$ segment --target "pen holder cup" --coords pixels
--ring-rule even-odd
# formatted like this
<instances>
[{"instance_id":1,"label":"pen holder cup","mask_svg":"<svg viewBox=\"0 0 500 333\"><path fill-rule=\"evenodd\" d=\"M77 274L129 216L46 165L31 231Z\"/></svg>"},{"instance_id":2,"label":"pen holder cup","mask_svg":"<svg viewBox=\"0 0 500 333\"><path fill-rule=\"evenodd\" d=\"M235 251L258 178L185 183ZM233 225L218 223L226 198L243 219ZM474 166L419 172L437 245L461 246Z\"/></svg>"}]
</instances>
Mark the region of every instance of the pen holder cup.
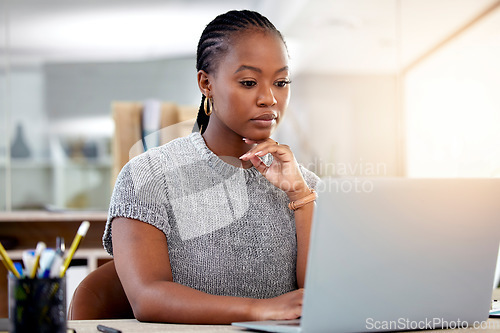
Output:
<instances>
[{"instance_id":1,"label":"pen holder cup","mask_svg":"<svg viewBox=\"0 0 500 333\"><path fill-rule=\"evenodd\" d=\"M24 278L18 279L13 276L9 276L9 316L11 327L11 332L19 333L24 332L37 332L42 333L47 332L60 333L65 333L67 324L66 313L66 278L33 278L35 279Z\"/></svg>"}]
</instances>

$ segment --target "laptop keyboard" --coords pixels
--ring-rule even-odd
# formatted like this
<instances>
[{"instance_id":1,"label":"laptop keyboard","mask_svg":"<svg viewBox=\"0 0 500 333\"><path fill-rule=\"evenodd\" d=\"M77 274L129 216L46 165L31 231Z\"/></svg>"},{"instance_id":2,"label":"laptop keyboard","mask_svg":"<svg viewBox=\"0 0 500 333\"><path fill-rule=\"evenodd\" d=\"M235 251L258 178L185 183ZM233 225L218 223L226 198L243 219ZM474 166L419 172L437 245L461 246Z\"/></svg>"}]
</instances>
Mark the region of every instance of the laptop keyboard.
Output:
<instances>
[{"instance_id":1,"label":"laptop keyboard","mask_svg":"<svg viewBox=\"0 0 500 333\"><path fill-rule=\"evenodd\" d=\"M284 326L294 326L299 327L300 325L300 320L292 320L289 322L284 322L279 324L279 325Z\"/></svg>"}]
</instances>

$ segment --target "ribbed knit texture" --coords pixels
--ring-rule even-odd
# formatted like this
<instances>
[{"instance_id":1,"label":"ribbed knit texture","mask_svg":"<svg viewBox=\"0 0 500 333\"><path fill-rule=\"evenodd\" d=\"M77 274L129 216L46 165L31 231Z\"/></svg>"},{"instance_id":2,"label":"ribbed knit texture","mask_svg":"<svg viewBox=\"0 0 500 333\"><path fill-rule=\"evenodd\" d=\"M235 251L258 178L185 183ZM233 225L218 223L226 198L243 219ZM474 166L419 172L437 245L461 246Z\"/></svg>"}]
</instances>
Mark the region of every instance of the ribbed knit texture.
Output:
<instances>
[{"instance_id":1,"label":"ribbed knit texture","mask_svg":"<svg viewBox=\"0 0 500 333\"><path fill-rule=\"evenodd\" d=\"M163 232L166 236L174 283L179 283L210 294L257 298L271 298L296 289L296 240L294 214L287 206L289 200L286 194L266 180L255 168L243 169L225 162L210 150L199 133L193 133L187 137L180 138L160 147L151 149L128 162L118 176L112 196L103 241L105 249L112 255L111 223L114 217L125 217L149 223ZM320 179L311 172L301 166L305 180L312 189ZM263 160L267 164L272 161L272 155L266 155Z\"/></svg>"}]
</instances>

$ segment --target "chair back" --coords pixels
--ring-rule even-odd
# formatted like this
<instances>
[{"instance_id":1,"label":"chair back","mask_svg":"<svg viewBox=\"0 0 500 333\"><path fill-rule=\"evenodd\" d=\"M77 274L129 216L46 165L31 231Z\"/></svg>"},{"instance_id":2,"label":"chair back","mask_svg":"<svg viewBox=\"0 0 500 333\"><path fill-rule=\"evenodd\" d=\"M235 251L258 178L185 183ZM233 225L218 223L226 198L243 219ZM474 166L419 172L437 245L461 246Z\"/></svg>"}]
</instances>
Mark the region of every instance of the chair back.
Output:
<instances>
[{"instance_id":1,"label":"chair back","mask_svg":"<svg viewBox=\"0 0 500 333\"><path fill-rule=\"evenodd\" d=\"M127 319L134 318L133 312L118 276L115 267L113 260L99 267L84 278L75 291L68 310L68 320L113 319Z\"/></svg>"}]
</instances>

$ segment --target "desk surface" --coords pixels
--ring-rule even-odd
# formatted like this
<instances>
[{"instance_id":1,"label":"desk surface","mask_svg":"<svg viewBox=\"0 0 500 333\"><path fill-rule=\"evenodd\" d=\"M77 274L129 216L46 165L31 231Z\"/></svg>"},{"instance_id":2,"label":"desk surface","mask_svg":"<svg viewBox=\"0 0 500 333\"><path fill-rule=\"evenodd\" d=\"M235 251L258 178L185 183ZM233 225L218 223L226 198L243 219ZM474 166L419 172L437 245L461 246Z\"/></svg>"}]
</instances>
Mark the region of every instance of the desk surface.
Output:
<instances>
[{"instance_id":1,"label":"desk surface","mask_svg":"<svg viewBox=\"0 0 500 333\"><path fill-rule=\"evenodd\" d=\"M76 330L77 333L99 333L96 327L99 324L115 328L120 330L124 333L138 333L146 332L150 333L165 332L169 332L173 333L180 332L184 333L197 332L242 332L246 330L228 325L190 325L172 324L150 323L142 323L134 319L125 319L123 320L98 320L76 321L68 321L68 328L72 328ZM436 333L455 332L453 333L477 332L500 333L500 319L490 319L485 323L489 328L476 330L468 329L440 330L431 330L421 331L419 332L432 333Z\"/></svg>"},{"instance_id":2,"label":"desk surface","mask_svg":"<svg viewBox=\"0 0 500 333\"><path fill-rule=\"evenodd\" d=\"M72 320L68 321L68 328L72 328L76 330L77 333L99 333L96 326L99 324L111 327L120 330L124 333L146 332L150 333L163 332L181 332L185 333L194 332L240 332L245 330L227 325L196 325L174 324L150 323L143 323L133 319L121 319L119 320L86 320L76 321Z\"/></svg>"},{"instance_id":3,"label":"desk surface","mask_svg":"<svg viewBox=\"0 0 500 333\"><path fill-rule=\"evenodd\" d=\"M492 299L495 300L500 300L500 288L497 288L493 290Z\"/></svg>"}]
</instances>

